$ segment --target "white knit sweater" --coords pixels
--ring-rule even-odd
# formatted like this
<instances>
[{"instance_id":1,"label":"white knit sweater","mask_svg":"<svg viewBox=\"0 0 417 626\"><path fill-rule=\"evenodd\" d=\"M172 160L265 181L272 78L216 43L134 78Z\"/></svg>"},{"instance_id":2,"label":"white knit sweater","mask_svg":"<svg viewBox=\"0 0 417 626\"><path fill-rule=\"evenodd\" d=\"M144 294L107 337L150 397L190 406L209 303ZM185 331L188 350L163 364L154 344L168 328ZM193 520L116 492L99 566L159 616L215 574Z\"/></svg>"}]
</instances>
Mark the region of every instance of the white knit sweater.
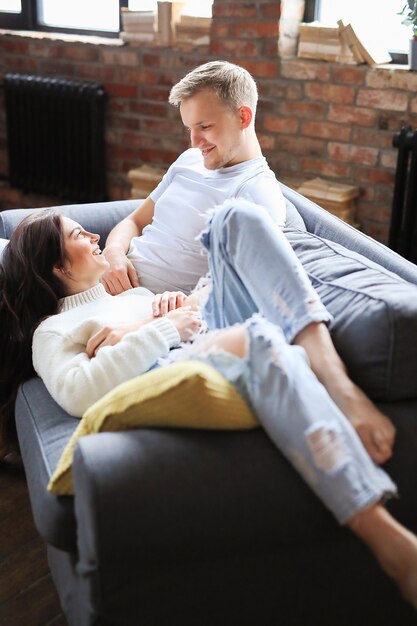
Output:
<instances>
[{"instance_id":1,"label":"white knit sweater","mask_svg":"<svg viewBox=\"0 0 417 626\"><path fill-rule=\"evenodd\" d=\"M34 369L43 380L52 397L71 415L81 417L87 408L116 386L147 371L159 358L167 355L171 347L179 345L180 337L174 325L166 318L159 318L128 334L116 346L106 346L99 350L96 356L90 359L85 350L88 339L104 326L136 322L152 314L153 293L143 288L132 289L113 297L106 293L103 286L100 284L84 292L64 298L61 302L60 313L49 317L38 326L34 334L32 348Z\"/></svg>"}]
</instances>

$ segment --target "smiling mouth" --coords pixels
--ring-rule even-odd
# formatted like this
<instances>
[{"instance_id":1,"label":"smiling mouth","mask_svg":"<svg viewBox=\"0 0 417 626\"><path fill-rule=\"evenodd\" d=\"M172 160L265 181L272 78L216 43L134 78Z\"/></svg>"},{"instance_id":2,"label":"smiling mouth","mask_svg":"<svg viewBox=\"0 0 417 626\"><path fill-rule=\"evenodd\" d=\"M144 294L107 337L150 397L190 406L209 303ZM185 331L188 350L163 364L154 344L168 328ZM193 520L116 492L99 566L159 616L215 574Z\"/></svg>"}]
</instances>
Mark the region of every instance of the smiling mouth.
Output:
<instances>
[{"instance_id":1,"label":"smiling mouth","mask_svg":"<svg viewBox=\"0 0 417 626\"><path fill-rule=\"evenodd\" d=\"M208 155L206 154L209 154L214 148L214 146L210 148L208 148L201 150L201 152L203 156L204 157Z\"/></svg>"},{"instance_id":2,"label":"smiling mouth","mask_svg":"<svg viewBox=\"0 0 417 626\"><path fill-rule=\"evenodd\" d=\"M95 255L101 255L102 252L100 248L96 248L93 252L92 254Z\"/></svg>"}]
</instances>

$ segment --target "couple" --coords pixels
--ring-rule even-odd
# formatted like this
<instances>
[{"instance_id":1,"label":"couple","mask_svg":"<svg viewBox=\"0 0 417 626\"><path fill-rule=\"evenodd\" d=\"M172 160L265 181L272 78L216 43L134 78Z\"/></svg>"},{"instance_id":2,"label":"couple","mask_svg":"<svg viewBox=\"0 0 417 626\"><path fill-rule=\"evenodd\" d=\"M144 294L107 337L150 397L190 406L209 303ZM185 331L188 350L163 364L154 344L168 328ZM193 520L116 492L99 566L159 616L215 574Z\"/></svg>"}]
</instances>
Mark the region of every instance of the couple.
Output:
<instances>
[{"instance_id":1,"label":"couple","mask_svg":"<svg viewBox=\"0 0 417 626\"><path fill-rule=\"evenodd\" d=\"M194 149L179 157L155 192L110 234L104 255L99 254L98 237L83 230L81 225L48 210L28 218L18 227L5 251L1 276L0 320L2 331L1 414L3 436L12 431L11 416L17 385L35 371L41 376L54 399L77 415L121 381L137 376L164 359L191 358L204 360L220 371L249 402L266 432L342 524L346 524L370 547L386 573L393 578L406 598L417 608L417 538L392 518L380 502L397 490L385 472L376 466L391 456L395 432L393 426L349 379L333 346L326 325L330 318L279 227L285 223L285 205L277 183L261 154L254 130L257 86L243 68L216 61L194 70L172 89L170 100L179 105L183 122L189 128ZM199 331L201 321L195 304L204 300L204 319L211 332L200 335L191 348L170 351ZM212 283L188 297L178 291L190 291L209 264ZM164 276L174 266L176 274L168 286ZM224 203L214 212L207 227L207 209ZM193 238L206 226L199 243ZM111 293L123 292L114 297L105 292L104 284ZM141 284L137 288L136 263ZM169 289L155 299L153 293Z\"/></svg>"}]
</instances>

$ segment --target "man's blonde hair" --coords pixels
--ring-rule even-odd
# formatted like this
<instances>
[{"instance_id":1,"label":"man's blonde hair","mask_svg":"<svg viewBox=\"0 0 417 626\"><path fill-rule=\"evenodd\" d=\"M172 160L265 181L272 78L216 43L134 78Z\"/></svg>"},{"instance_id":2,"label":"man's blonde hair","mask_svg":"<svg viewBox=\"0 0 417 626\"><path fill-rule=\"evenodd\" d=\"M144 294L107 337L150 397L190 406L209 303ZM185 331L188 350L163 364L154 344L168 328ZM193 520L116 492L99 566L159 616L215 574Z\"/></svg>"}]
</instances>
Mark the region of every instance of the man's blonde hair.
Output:
<instances>
[{"instance_id":1,"label":"man's blonde hair","mask_svg":"<svg viewBox=\"0 0 417 626\"><path fill-rule=\"evenodd\" d=\"M208 89L214 91L223 103L235 111L244 105L249 106L255 115L258 96L256 83L248 71L241 67L226 61L212 61L199 66L190 72L172 88L169 97L169 103L175 106L179 106L183 100L193 96L204 89Z\"/></svg>"}]
</instances>

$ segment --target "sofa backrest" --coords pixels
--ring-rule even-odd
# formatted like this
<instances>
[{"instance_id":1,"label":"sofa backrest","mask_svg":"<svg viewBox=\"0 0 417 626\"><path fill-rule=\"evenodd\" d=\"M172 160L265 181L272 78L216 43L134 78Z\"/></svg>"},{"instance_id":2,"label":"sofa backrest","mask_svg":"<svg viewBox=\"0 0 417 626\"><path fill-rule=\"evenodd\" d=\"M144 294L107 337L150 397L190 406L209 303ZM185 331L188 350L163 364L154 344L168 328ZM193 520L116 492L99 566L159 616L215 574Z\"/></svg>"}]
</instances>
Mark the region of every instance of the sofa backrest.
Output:
<instances>
[{"instance_id":1,"label":"sofa backrest","mask_svg":"<svg viewBox=\"0 0 417 626\"><path fill-rule=\"evenodd\" d=\"M50 207L61 212L68 217L82 224L82 226L91 232L98 233L102 240L106 238L110 230L121 220L125 217L137 207L141 201L139 200L125 200L119 201L84 204L79 204ZM0 238L9 239L11 234L20 222L28 215L34 211L43 209L13 209L0 212Z\"/></svg>"},{"instance_id":2,"label":"sofa backrest","mask_svg":"<svg viewBox=\"0 0 417 626\"><path fill-rule=\"evenodd\" d=\"M295 206L303 219L307 230L321 237L341 244L353 251L361 254L412 283L417 284L417 266L402 257L385 246L329 213L321 207L285 185L281 184L281 188L286 199ZM140 204L141 200L124 200L118 201L84 204L67 205L50 208L58 209L65 215L80 223L88 230L99 234L102 242L106 240L109 231ZM6 243L2 239L8 239L15 228L25 216L38 209L15 209L0 212L0 261L2 252ZM295 221L295 228L302 228Z\"/></svg>"},{"instance_id":3,"label":"sofa backrest","mask_svg":"<svg viewBox=\"0 0 417 626\"><path fill-rule=\"evenodd\" d=\"M307 231L320 237L340 244L352 251L361 254L412 283L417 285L417 266L372 238L366 235L357 229L336 217L321 207L290 188L281 184L284 196L293 203L303 218Z\"/></svg>"}]
</instances>

